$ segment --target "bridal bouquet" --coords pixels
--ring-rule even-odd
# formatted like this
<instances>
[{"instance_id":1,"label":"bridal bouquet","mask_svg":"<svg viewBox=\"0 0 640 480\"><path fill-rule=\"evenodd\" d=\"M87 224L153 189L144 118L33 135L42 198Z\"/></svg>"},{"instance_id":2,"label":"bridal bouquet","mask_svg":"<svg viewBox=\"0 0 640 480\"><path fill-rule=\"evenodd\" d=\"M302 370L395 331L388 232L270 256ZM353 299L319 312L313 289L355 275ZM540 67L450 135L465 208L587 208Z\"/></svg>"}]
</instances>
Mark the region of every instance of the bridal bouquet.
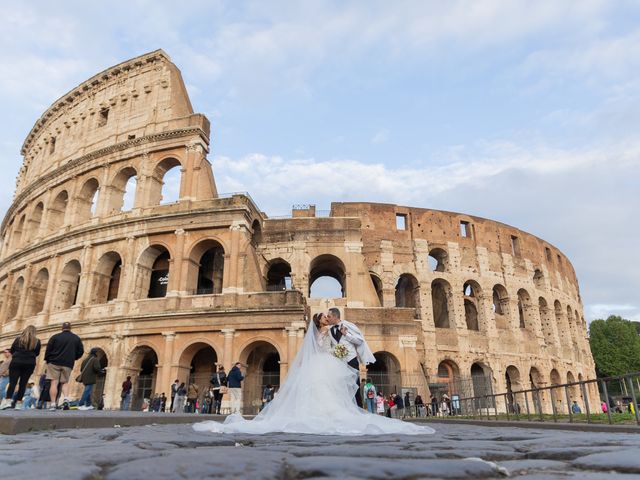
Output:
<instances>
[{"instance_id":1,"label":"bridal bouquet","mask_svg":"<svg viewBox=\"0 0 640 480\"><path fill-rule=\"evenodd\" d=\"M334 349L333 354L336 357L340 359L344 359L348 354L349 353L347 348L343 345L339 344L337 344Z\"/></svg>"}]
</instances>

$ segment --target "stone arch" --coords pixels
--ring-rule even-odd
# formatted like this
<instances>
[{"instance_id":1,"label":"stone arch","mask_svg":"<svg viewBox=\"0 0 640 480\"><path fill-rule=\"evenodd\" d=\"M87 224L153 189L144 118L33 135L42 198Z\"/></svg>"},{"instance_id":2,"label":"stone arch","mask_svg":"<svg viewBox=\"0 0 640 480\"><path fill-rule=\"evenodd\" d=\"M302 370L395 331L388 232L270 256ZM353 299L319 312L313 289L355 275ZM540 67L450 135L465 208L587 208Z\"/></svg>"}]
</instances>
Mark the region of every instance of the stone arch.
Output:
<instances>
[{"instance_id":1,"label":"stone arch","mask_svg":"<svg viewBox=\"0 0 640 480\"><path fill-rule=\"evenodd\" d=\"M76 204L75 213L75 222L78 223L88 220L96 214L100 186L98 180L92 177L86 180L75 199Z\"/></svg>"},{"instance_id":2,"label":"stone arch","mask_svg":"<svg viewBox=\"0 0 640 480\"><path fill-rule=\"evenodd\" d=\"M445 249L441 248L434 248L430 250L428 256L428 260L429 270L433 272L444 272L448 271L449 261L448 253Z\"/></svg>"},{"instance_id":3,"label":"stone arch","mask_svg":"<svg viewBox=\"0 0 640 480\"><path fill-rule=\"evenodd\" d=\"M416 318L420 318L420 285L417 279L412 274L405 273L400 276L396 285L395 296L396 307L401 308L414 308L416 313Z\"/></svg>"},{"instance_id":4,"label":"stone arch","mask_svg":"<svg viewBox=\"0 0 640 480\"><path fill-rule=\"evenodd\" d=\"M247 366L247 372L243 387L243 414L257 413L261 405L262 392L265 386L271 385L278 389L280 385L280 362L282 359L277 346L269 341L259 340L250 342L243 350L238 360Z\"/></svg>"},{"instance_id":5,"label":"stone arch","mask_svg":"<svg viewBox=\"0 0 640 480\"><path fill-rule=\"evenodd\" d=\"M554 300L554 311L556 323L556 326L558 330L558 338L564 337L568 335L570 339L570 331L564 317L564 313L561 304L558 300Z\"/></svg>"},{"instance_id":6,"label":"stone arch","mask_svg":"<svg viewBox=\"0 0 640 480\"><path fill-rule=\"evenodd\" d=\"M12 234L12 245L13 249L22 247L26 220L26 214L23 214L18 221L16 225Z\"/></svg>"},{"instance_id":7,"label":"stone arch","mask_svg":"<svg viewBox=\"0 0 640 480\"><path fill-rule=\"evenodd\" d=\"M520 373L517 367L511 365L506 368L505 377L507 396L507 406L512 413L520 413L522 406L520 403L520 396L519 391L523 390L523 386Z\"/></svg>"},{"instance_id":8,"label":"stone arch","mask_svg":"<svg viewBox=\"0 0 640 480\"><path fill-rule=\"evenodd\" d=\"M44 206L43 202L38 202L34 208L28 221L28 225L26 230L27 240L32 241L39 236L44 210Z\"/></svg>"},{"instance_id":9,"label":"stone arch","mask_svg":"<svg viewBox=\"0 0 640 480\"><path fill-rule=\"evenodd\" d=\"M59 311L68 309L76 304L81 273L82 271L80 262L77 260L72 260L65 264L65 265L58 280L58 286L56 294L54 298L54 302L53 311Z\"/></svg>"},{"instance_id":10,"label":"stone arch","mask_svg":"<svg viewBox=\"0 0 640 480\"><path fill-rule=\"evenodd\" d=\"M553 393L552 398L554 398L556 403L555 407L561 414L563 411L565 402L563 389L561 387L552 389ZM557 369L553 368L550 373L550 382L551 386L560 385L563 383L560 375Z\"/></svg>"},{"instance_id":11,"label":"stone arch","mask_svg":"<svg viewBox=\"0 0 640 480\"><path fill-rule=\"evenodd\" d=\"M538 304L539 312L544 340L547 345L552 345L555 343L555 339L556 335L555 332L553 319L551 311L546 301L543 297L539 297Z\"/></svg>"},{"instance_id":12,"label":"stone arch","mask_svg":"<svg viewBox=\"0 0 640 480\"><path fill-rule=\"evenodd\" d=\"M474 362L470 368L470 373L472 382L473 392L471 392L473 397L480 397L493 394L492 376L493 374L491 368L482 362ZM489 399L487 403L483 398L481 402L477 402L479 407L483 408L489 405L493 405L493 402Z\"/></svg>"},{"instance_id":13,"label":"stone arch","mask_svg":"<svg viewBox=\"0 0 640 480\"><path fill-rule=\"evenodd\" d=\"M133 378L134 382L131 409L134 410L140 410L142 406L144 399L150 399L155 391L156 386L158 363L158 355L156 350L152 347L146 344L140 344L135 347L128 356L127 363L128 368L134 371L138 372L137 378Z\"/></svg>"},{"instance_id":14,"label":"stone arch","mask_svg":"<svg viewBox=\"0 0 640 480\"><path fill-rule=\"evenodd\" d=\"M199 393L199 401L203 399L210 386L210 380L213 373L215 373L219 358L215 347L208 342L203 340L196 340L185 348L182 352L178 363L180 370L188 372L188 378L187 385L192 384L197 385Z\"/></svg>"},{"instance_id":15,"label":"stone arch","mask_svg":"<svg viewBox=\"0 0 640 480\"><path fill-rule=\"evenodd\" d=\"M225 256L225 252L224 248L220 242L214 239L205 239L196 243L191 250L189 255L190 263L188 275L188 289L192 291L196 294L221 294L223 290L223 284Z\"/></svg>"},{"instance_id":16,"label":"stone arch","mask_svg":"<svg viewBox=\"0 0 640 480\"><path fill-rule=\"evenodd\" d=\"M256 219L252 222L251 231L251 244L255 247L262 243L263 236L262 235L262 225L260 220Z\"/></svg>"},{"instance_id":17,"label":"stone arch","mask_svg":"<svg viewBox=\"0 0 640 480\"><path fill-rule=\"evenodd\" d=\"M370 272L370 277L372 284L377 296L379 304L379 308L384 306L383 283L379 276L373 272Z\"/></svg>"},{"instance_id":18,"label":"stone arch","mask_svg":"<svg viewBox=\"0 0 640 480\"><path fill-rule=\"evenodd\" d=\"M531 313L532 309L532 305L531 298L528 292L524 289L519 289L517 293L518 299L518 305L519 327L523 329L530 328L532 323L532 317Z\"/></svg>"},{"instance_id":19,"label":"stone arch","mask_svg":"<svg viewBox=\"0 0 640 480\"><path fill-rule=\"evenodd\" d=\"M334 255L328 254L323 254L314 258L310 263L309 278L309 298L319 298L327 296L323 293L334 296L331 298L343 298L347 296L346 286L346 269L342 260ZM318 280L322 281L316 286L321 288L313 288ZM336 281L331 282L330 278ZM319 290L324 289L324 293Z\"/></svg>"},{"instance_id":20,"label":"stone arch","mask_svg":"<svg viewBox=\"0 0 640 480\"><path fill-rule=\"evenodd\" d=\"M93 293L91 301L92 304L102 304L118 298L120 292L119 290L122 273L122 260L120 254L114 251L109 251L101 256L98 261L96 269L94 273L94 278Z\"/></svg>"},{"instance_id":21,"label":"stone arch","mask_svg":"<svg viewBox=\"0 0 640 480\"><path fill-rule=\"evenodd\" d=\"M49 271L45 268L41 268L37 274L29 289L29 293L25 307L25 317L29 317L38 314L43 310L49 282Z\"/></svg>"},{"instance_id":22,"label":"stone arch","mask_svg":"<svg viewBox=\"0 0 640 480\"><path fill-rule=\"evenodd\" d=\"M288 262L281 258L277 258L269 261L266 276L266 285L267 291L280 291L292 289L292 284L291 267Z\"/></svg>"},{"instance_id":23,"label":"stone arch","mask_svg":"<svg viewBox=\"0 0 640 480\"><path fill-rule=\"evenodd\" d=\"M109 203L106 210L111 214L130 210L135 207L137 193L138 181L138 174L136 169L131 166L127 166L118 171L111 182L110 187Z\"/></svg>"},{"instance_id":24,"label":"stone arch","mask_svg":"<svg viewBox=\"0 0 640 480\"><path fill-rule=\"evenodd\" d=\"M440 399L445 392L449 397L460 392L458 392L460 376L460 370L457 364L453 361L449 359L445 359L438 364L437 373L437 383L434 385L430 385L431 392Z\"/></svg>"},{"instance_id":25,"label":"stone arch","mask_svg":"<svg viewBox=\"0 0 640 480\"><path fill-rule=\"evenodd\" d=\"M463 284L463 294L465 318L467 329L477 331L480 329L480 318L482 310L480 302L480 298L482 294L481 286L475 281L469 280Z\"/></svg>"},{"instance_id":26,"label":"stone arch","mask_svg":"<svg viewBox=\"0 0 640 480\"><path fill-rule=\"evenodd\" d=\"M543 386L544 382L542 375L538 369L534 366L532 366L529 371L529 375L530 389L534 390L531 395L533 401L536 414L540 414L543 413L543 406L546 402L545 395L545 391L536 390Z\"/></svg>"},{"instance_id":27,"label":"stone arch","mask_svg":"<svg viewBox=\"0 0 640 480\"><path fill-rule=\"evenodd\" d=\"M67 190L63 190L58 193L53 201L48 207L47 212L47 231L50 232L55 231L64 226L69 197Z\"/></svg>"},{"instance_id":28,"label":"stone arch","mask_svg":"<svg viewBox=\"0 0 640 480\"><path fill-rule=\"evenodd\" d=\"M533 277L533 282L536 288L539 289L544 289L545 287L544 280L544 276L543 272L539 269L535 269Z\"/></svg>"},{"instance_id":29,"label":"stone arch","mask_svg":"<svg viewBox=\"0 0 640 480\"><path fill-rule=\"evenodd\" d=\"M576 385L572 385L568 387L570 395L571 401L578 400L581 396L579 387ZM571 371L567 371L566 383L572 383L576 382L576 381L575 377Z\"/></svg>"},{"instance_id":30,"label":"stone arch","mask_svg":"<svg viewBox=\"0 0 640 480\"><path fill-rule=\"evenodd\" d=\"M151 204L155 205L173 203L179 201L180 195L181 173L182 166L180 161L174 157L168 157L159 161L153 171L153 173L149 180L149 196Z\"/></svg>"},{"instance_id":31,"label":"stone arch","mask_svg":"<svg viewBox=\"0 0 640 480\"><path fill-rule=\"evenodd\" d=\"M140 256L137 264L136 293L136 298L158 298L165 297L169 280L171 255L169 249L163 244L158 243L148 246Z\"/></svg>"},{"instance_id":32,"label":"stone arch","mask_svg":"<svg viewBox=\"0 0 640 480\"><path fill-rule=\"evenodd\" d=\"M446 280L440 279L435 279L431 284L431 294L434 324L436 328L451 328L451 307L450 303L451 293L451 286Z\"/></svg>"},{"instance_id":33,"label":"stone arch","mask_svg":"<svg viewBox=\"0 0 640 480\"><path fill-rule=\"evenodd\" d=\"M17 315L20 301L22 297L24 288L24 278L20 275L13 284L10 296L8 300L6 318L8 320L14 319Z\"/></svg>"},{"instance_id":34,"label":"stone arch","mask_svg":"<svg viewBox=\"0 0 640 480\"><path fill-rule=\"evenodd\" d=\"M395 355L386 351L380 351L373 353L376 360L374 363L367 365L367 376L376 387L377 391L386 395L392 393L399 393L402 385L401 380L401 370L400 363Z\"/></svg>"},{"instance_id":35,"label":"stone arch","mask_svg":"<svg viewBox=\"0 0 640 480\"><path fill-rule=\"evenodd\" d=\"M492 290L492 309L493 309L496 328L501 329L509 329L509 297L506 288L500 284L495 284Z\"/></svg>"}]
</instances>

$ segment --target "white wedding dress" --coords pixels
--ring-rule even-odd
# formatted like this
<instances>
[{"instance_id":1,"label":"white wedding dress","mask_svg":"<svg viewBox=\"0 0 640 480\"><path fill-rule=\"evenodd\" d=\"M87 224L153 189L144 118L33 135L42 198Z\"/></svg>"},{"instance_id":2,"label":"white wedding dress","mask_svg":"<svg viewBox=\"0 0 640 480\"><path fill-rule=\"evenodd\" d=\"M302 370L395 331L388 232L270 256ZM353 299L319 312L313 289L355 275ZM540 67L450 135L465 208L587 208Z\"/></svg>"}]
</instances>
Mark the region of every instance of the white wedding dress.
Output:
<instances>
[{"instance_id":1,"label":"white wedding dress","mask_svg":"<svg viewBox=\"0 0 640 480\"><path fill-rule=\"evenodd\" d=\"M328 332L320 333L311 321L303 344L290 367L286 380L275 397L255 418L248 420L237 414L229 415L224 423L208 421L195 424L193 428L198 431L207 431L219 433L234 433L263 434L273 432L298 433L329 435L431 434L435 431L428 427L369 413L358 407L354 399L356 389L357 371L347 365L345 361L334 356Z\"/></svg>"}]
</instances>

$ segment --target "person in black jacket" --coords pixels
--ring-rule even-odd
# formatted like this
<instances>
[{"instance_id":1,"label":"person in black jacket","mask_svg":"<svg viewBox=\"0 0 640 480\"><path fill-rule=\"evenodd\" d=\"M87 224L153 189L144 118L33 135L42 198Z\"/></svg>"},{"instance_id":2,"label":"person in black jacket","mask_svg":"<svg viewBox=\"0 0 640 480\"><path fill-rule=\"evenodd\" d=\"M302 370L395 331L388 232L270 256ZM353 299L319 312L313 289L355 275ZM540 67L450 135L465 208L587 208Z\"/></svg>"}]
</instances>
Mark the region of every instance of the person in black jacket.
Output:
<instances>
[{"instance_id":1,"label":"person in black jacket","mask_svg":"<svg viewBox=\"0 0 640 480\"><path fill-rule=\"evenodd\" d=\"M47 363L47 379L51 379L50 394L52 405L51 410L57 409L57 397L59 384L61 386L63 401L62 408L68 411L69 407L68 391L70 375L76 360L82 357L84 350L82 342L78 336L71 332L71 324L65 321L62 325L62 332L52 336L49 340L46 348L44 361Z\"/></svg>"},{"instance_id":2,"label":"person in black jacket","mask_svg":"<svg viewBox=\"0 0 640 480\"><path fill-rule=\"evenodd\" d=\"M236 413L241 414L242 404L242 397L241 382L245 379L240 369L243 365L239 362L236 362L228 374L227 379L228 391L230 395L230 408L232 414Z\"/></svg>"},{"instance_id":3,"label":"person in black jacket","mask_svg":"<svg viewBox=\"0 0 640 480\"><path fill-rule=\"evenodd\" d=\"M10 381L2 407L3 409L10 408L20 409L22 406L16 406L17 401L21 403L27 383L35 368L36 363L36 359L40 352L41 346L40 340L36 336L36 330L35 326L31 325L26 327L20 336L15 339L10 349L12 356L11 362L9 366L9 373ZM15 386L18 385L18 389L14 398Z\"/></svg>"},{"instance_id":4,"label":"person in black jacket","mask_svg":"<svg viewBox=\"0 0 640 480\"><path fill-rule=\"evenodd\" d=\"M213 394L213 404L211 413L220 414L222 400L227 384L227 376L223 365L219 365L217 372L212 375L210 382L212 384Z\"/></svg>"}]
</instances>

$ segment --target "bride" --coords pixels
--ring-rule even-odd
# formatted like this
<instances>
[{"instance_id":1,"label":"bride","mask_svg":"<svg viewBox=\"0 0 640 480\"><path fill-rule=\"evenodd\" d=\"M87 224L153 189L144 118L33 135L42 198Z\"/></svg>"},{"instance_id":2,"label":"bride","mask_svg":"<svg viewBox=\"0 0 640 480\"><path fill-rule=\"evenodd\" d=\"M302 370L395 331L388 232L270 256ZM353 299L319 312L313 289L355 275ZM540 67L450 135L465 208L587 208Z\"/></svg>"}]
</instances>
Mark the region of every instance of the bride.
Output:
<instances>
[{"instance_id":1,"label":"bride","mask_svg":"<svg viewBox=\"0 0 640 480\"><path fill-rule=\"evenodd\" d=\"M290 367L287 378L274 399L253 420L246 420L239 414L229 415L224 423L208 421L195 424L193 428L198 431L207 431L221 433L237 433L260 434L275 432L333 435L421 434L430 434L435 432L431 428L369 413L358 407L354 400L354 394L357 388L358 371L349 366L342 360L334 356L328 327L323 314L317 314L310 323L301 348Z\"/></svg>"}]
</instances>

